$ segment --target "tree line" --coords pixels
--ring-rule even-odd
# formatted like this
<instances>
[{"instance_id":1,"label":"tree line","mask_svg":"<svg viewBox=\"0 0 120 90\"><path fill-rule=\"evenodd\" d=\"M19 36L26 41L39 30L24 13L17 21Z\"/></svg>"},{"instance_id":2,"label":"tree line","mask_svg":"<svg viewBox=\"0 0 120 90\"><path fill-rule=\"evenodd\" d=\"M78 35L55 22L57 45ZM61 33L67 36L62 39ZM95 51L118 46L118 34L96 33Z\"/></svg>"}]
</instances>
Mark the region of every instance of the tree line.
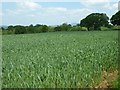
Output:
<instances>
[{"instance_id":1,"label":"tree line","mask_svg":"<svg viewBox=\"0 0 120 90\"><path fill-rule=\"evenodd\" d=\"M2 31L2 34L20 34L35 33L48 32L63 31L85 31L100 30L104 31L109 30L120 30L120 11L117 12L117 13L113 15L111 19L109 19L109 17L104 13L93 13L89 15L80 21L80 23L76 25L72 26L71 24L63 23L62 25L54 26L50 26L38 24L37 23L34 27L32 24L28 26L17 25L15 26L8 26L8 28L1 27Z\"/></svg>"}]
</instances>

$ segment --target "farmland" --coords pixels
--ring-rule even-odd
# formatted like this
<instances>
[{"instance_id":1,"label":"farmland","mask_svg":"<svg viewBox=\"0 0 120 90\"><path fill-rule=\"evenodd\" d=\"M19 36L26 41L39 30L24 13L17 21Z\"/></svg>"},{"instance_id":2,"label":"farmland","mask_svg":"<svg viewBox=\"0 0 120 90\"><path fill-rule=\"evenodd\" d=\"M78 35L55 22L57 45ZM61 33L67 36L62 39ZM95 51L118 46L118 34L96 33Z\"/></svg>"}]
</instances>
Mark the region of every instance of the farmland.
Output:
<instances>
[{"instance_id":1,"label":"farmland","mask_svg":"<svg viewBox=\"0 0 120 90\"><path fill-rule=\"evenodd\" d=\"M102 73L106 71L106 72L110 70L115 71L117 70L118 48L118 31L94 31L82 32L77 31L73 32L55 32L45 33L35 34L7 35L3 35L2 39L2 57L3 59L2 68L3 78L2 76L3 82L2 87L7 88L11 87L15 87L20 88L20 87L27 88L25 87L42 88L50 88L61 87L59 88L75 87L73 88L93 87L93 85L97 86L101 80L102 78Z\"/></svg>"}]
</instances>

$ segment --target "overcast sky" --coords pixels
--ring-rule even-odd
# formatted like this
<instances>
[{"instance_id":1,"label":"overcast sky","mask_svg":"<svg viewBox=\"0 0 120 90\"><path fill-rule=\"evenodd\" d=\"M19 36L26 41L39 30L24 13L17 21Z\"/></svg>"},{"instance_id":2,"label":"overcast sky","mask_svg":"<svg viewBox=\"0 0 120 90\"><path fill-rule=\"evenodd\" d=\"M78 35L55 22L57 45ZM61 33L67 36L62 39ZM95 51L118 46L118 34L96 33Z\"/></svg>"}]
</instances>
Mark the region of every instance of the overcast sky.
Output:
<instances>
[{"instance_id":1,"label":"overcast sky","mask_svg":"<svg viewBox=\"0 0 120 90\"><path fill-rule=\"evenodd\" d=\"M23 25L27 25L34 24L32 25L39 24L56 25L57 25L61 24L65 22L66 23L79 23L81 19L85 18L88 15L92 13L105 13L110 17L117 12L118 8L118 1L120 0L85 0L87 1L81 0L69 0L69 2L64 0L65 1L61 0L55 1L54 0L50 2L49 0L49 2L46 0L46 2L41 1L37 0L35 2L26 0L19 2L11 1L9 0L9 3L7 0L4 2L2 2L2 8L0 12L0 17L2 17L2 25L16 25L18 24Z\"/></svg>"}]
</instances>

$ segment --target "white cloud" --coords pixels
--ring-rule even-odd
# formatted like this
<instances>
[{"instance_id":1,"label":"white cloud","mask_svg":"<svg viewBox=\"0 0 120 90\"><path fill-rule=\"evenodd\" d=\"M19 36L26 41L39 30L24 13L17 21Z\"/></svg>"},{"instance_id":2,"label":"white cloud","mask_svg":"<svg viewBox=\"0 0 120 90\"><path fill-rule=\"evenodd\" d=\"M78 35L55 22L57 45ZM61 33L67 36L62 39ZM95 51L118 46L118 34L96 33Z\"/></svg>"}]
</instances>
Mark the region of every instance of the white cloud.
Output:
<instances>
[{"instance_id":1,"label":"white cloud","mask_svg":"<svg viewBox=\"0 0 120 90\"><path fill-rule=\"evenodd\" d=\"M5 12L8 16L9 15L13 16L18 15L22 13L22 14L26 14L32 11L38 10L42 8L41 5L40 5L37 3L30 1L24 1L22 2L16 2L17 8L13 10L9 9L6 9Z\"/></svg>"},{"instance_id":2,"label":"white cloud","mask_svg":"<svg viewBox=\"0 0 120 90\"><path fill-rule=\"evenodd\" d=\"M55 8L54 6L53 8L50 8L57 11L67 11L67 8L59 7Z\"/></svg>"},{"instance_id":3,"label":"white cloud","mask_svg":"<svg viewBox=\"0 0 120 90\"><path fill-rule=\"evenodd\" d=\"M80 8L76 9L72 8L74 9L70 9L63 7L43 7L39 4L35 2L29 1L20 2L16 2L17 4L17 8L14 10L10 10L10 9L6 11L6 17L7 17L5 22L7 22L7 19L14 18L15 23L25 23L27 24L31 23L38 24L36 23L51 24L60 24L64 22L71 23L79 23L79 21L91 13L96 12L100 12L103 11L108 10L113 12L113 10L115 11L117 7L117 3L111 4L109 2L110 0L88 0L84 1L80 1L85 5L89 7ZM98 11L97 11L96 5L97 5L101 8L98 8L102 10ZM103 6L100 6L101 5ZM94 8L91 8L92 7Z\"/></svg>"},{"instance_id":4,"label":"white cloud","mask_svg":"<svg viewBox=\"0 0 120 90\"><path fill-rule=\"evenodd\" d=\"M82 8L84 9L71 9L61 8L59 7L55 8L51 7L53 8L49 7L51 8L44 8L43 12L42 13L38 12L35 16L39 16L39 20L43 22L48 22L50 24L54 22L54 24L57 23L55 24L59 23L60 24L65 22L70 23L79 23L80 20L85 17L89 14L95 11L91 11L93 10Z\"/></svg>"},{"instance_id":5,"label":"white cloud","mask_svg":"<svg viewBox=\"0 0 120 90\"><path fill-rule=\"evenodd\" d=\"M111 1L109 0L87 0L83 1L83 0L79 2L84 5L89 7L90 6L97 5L103 3L107 3Z\"/></svg>"},{"instance_id":6,"label":"white cloud","mask_svg":"<svg viewBox=\"0 0 120 90\"><path fill-rule=\"evenodd\" d=\"M30 14L26 16L30 17L35 17L35 15L33 14Z\"/></svg>"},{"instance_id":7,"label":"white cloud","mask_svg":"<svg viewBox=\"0 0 120 90\"><path fill-rule=\"evenodd\" d=\"M15 23L19 23L21 22L22 24L24 19L24 23L28 24L33 23L35 24L40 23L51 25L61 24L65 22L70 23L79 23L79 22L82 18L87 16L89 14L93 12L92 10L86 8L78 9L70 9L62 7L46 7L36 8L36 9L35 13L34 10L28 10L28 8L25 8L26 7L30 6L28 5L29 6L24 6L24 7L24 9L20 7L19 7L15 10L7 10L6 15L6 16L8 19L13 18L14 18L15 22ZM5 19L4 22L7 22L7 19Z\"/></svg>"},{"instance_id":8,"label":"white cloud","mask_svg":"<svg viewBox=\"0 0 120 90\"><path fill-rule=\"evenodd\" d=\"M21 2L17 3L18 7L18 8L15 13L11 13L14 14L18 14L18 15L22 14L26 14L24 15L28 17L26 18L32 18L30 17L39 18L40 20L40 21L44 22L46 21L47 23L47 19L49 21L53 21L57 22L56 21L60 23L65 22L70 22L68 23L73 22L79 22L80 19L93 12L92 10L84 8L82 9L68 9L64 7L46 7L48 8L43 7L40 5L34 2L27 2L29 1L22 3L24 2ZM35 9L37 9L35 10L40 12L37 12L33 13L32 10ZM27 9L30 8L30 10Z\"/></svg>"},{"instance_id":9,"label":"white cloud","mask_svg":"<svg viewBox=\"0 0 120 90\"><path fill-rule=\"evenodd\" d=\"M116 4L113 4L112 8L117 10L118 8L118 3L114 3Z\"/></svg>"},{"instance_id":10,"label":"white cloud","mask_svg":"<svg viewBox=\"0 0 120 90\"><path fill-rule=\"evenodd\" d=\"M112 14L108 14L109 17L111 18L113 14L115 14L118 10L118 3L111 3L113 4L108 3L106 4L102 7L103 12L105 10L112 11Z\"/></svg>"},{"instance_id":11,"label":"white cloud","mask_svg":"<svg viewBox=\"0 0 120 90\"><path fill-rule=\"evenodd\" d=\"M49 12L47 13L51 12L49 13L55 13L56 11L59 12L66 12L67 10L67 8L61 7L50 7L46 8L42 8L42 10L44 10L44 12Z\"/></svg>"},{"instance_id":12,"label":"white cloud","mask_svg":"<svg viewBox=\"0 0 120 90\"><path fill-rule=\"evenodd\" d=\"M18 8L22 9L35 10L40 8L42 7L38 4L34 2L30 1L26 1L22 2L17 2Z\"/></svg>"},{"instance_id":13,"label":"white cloud","mask_svg":"<svg viewBox=\"0 0 120 90\"><path fill-rule=\"evenodd\" d=\"M118 0L84 0L86 1L82 0L80 2L80 3L87 7L89 7L89 8L97 6L106 7L109 9L110 7L111 6L110 3L115 3L117 4L113 4L115 5L110 8L116 8L118 5ZM116 7L116 5L117 5L117 6Z\"/></svg>"},{"instance_id":14,"label":"white cloud","mask_svg":"<svg viewBox=\"0 0 120 90\"><path fill-rule=\"evenodd\" d=\"M85 0L87 1L83 1L88 3L91 4L95 4L102 3L109 2L109 0Z\"/></svg>"},{"instance_id":15,"label":"white cloud","mask_svg":"<svg viewBox=\"0 0 120 90\"><path fill-rule=\"evenodd\" d=\"M40 2L75 2L86 1L84 0L31 0L29 1ZM24 0L2 0L2 2L22 2L26 0ZM93 1L98 2L96 1L100 2L98 1L104 1L102 0L89 0L90 2ZM119 1L117 0L108 0L111 1Z\"/></svg>"},{"instance_id":16,"label":"white cloud","mask_svg":"<svg viewBox=\"0 0 120 90\"><path fill-rule=\"evenodd\" d=\"M117 11L118 9L118 3L115 3L113 4L108 3L104 5L103 8L104 9Z\"/></svg>"}]
</instances>

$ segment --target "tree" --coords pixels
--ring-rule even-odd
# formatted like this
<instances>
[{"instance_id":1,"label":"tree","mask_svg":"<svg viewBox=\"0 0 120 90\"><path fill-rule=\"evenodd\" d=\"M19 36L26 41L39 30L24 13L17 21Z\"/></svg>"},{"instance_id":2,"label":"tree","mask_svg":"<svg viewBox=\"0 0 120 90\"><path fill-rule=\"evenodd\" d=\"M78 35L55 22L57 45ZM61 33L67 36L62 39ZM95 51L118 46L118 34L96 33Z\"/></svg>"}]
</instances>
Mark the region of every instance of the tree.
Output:
<instances>
[{"instance_id":1,"label":"tree","mask_svg":"<svg viewBox=\"0 0 120 90\"><path fill-rule=\"evenodd\" d=\"M89 28L88 29L89 31L92 26L94 29L99 29L99 27L104 26L108 26L109 22L108 23L109 18L106 14L102 13L93 13L89 15L85 18L81 20L80 25L80 26L85 27Z\"/></svg>"},{"instance_id":2,"label":"tree","mask_svg":"<svg viewBox=\"0 0 120 90\"><path fill-rule=\"evenodd\" d=\"M54 32L55 31L54 28L56 27L52 26L48 26L49 30L48 28L48 32Z\"/></svg>"},{"instance_id":3,"label":"tree","mask_svg":"<svg viewBox=\"0 0 120 90\"><path fill-rule=\"evenodd\" d=\"M11 26L8 26L7 30L10 31L14 31L15 30L14 26L10 25Z\"/></svg>"},{"instance_id":4,"label":"tree","mask_svg":"<svg viewBox=\"0 0 120 90\"><path fill-rule=\"evenodd\" d=\"M42 30L42 25L38 24L37 23L34 27L35 32L37 33L41 33L42 32L41 28Z\"/></svg>"},{"instance_id":5,"label":"tree","mask_svg":"<svg viewBox=\"0 0 120 90\"><path fill-rule=\"evenodd\" d=\"M116 14L111 17L110 22L114 25L120 25L120 12L119 10Z\"/></svg>"},{"instance_id":6,"label":"tree","mask_svg":"<svg viewBox=\"0 0 120 90\"><path fill-rule=\"evenodd\" d=\"M62 31L68 31L71 27L71 25L66 23L64 23L60 26Z\"/></svg>"},{"instance_id":7,"label":"tree","mask_svg":"<svg viewBox=\"0 0 120 90\"><path fill-rule=\"evenodd\" d=\"M5 30L5 28L3 27L1 27L1 30Z\"/></svg>"},{"instance_id":8,"label":"tree","mask_svg":"<svg viewBox=\"0 0 120 90\"><path fill-rule=\"evenodd\" d=\"M48 30L48 26L46 25L42 25L41 31L43 32L47 32Z\"/></svg>"},{"instance_id":9,"label":"tree","mask_svg":"<svg viewBox=\"0 0 120 90\"><path fill-rule=\"evenodd\" d=\"M54 31L61 31L61 27L60 26L56 26L54 29Z\"/></svg>"},{"instance_id":10,"label":"tree","mask_svg":"<svg viewBox=\"0 0 120 90\"><path fill-rule=\"evenodd\" d=\"M35 30L33 25L32 24L30 25L25 29L27 29L27 33L35 33Z\"/></svg>"},{"instance_id":11,"label":"tree","mask_svg":"<svg viewBox=\"0 0 120 90\"><path fill-rule=\"evenodd\" d=\"M14 27L15 29L15 34L23 34L27 33L26 28L23 26L18 25Z\"/></svg>"}]
</instances>

